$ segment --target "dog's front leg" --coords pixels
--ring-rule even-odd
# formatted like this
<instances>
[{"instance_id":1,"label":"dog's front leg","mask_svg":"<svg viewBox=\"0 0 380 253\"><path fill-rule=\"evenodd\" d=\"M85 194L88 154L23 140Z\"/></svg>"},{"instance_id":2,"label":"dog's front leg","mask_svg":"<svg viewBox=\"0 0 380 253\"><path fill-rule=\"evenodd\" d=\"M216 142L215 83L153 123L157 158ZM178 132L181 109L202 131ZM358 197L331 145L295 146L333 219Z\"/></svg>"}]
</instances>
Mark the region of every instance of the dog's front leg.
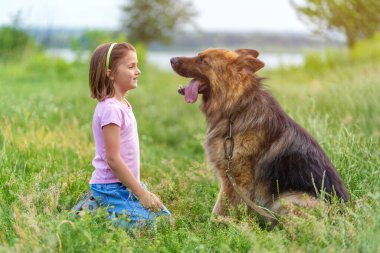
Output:
<instances>
[{"instance_id":1,"label":"dog's front leg","mask_svg":"<svg viewBox=\"0 0 380 253\"><path fill-rule=\"evenodd\" d=\"M228 206L228 201L226 200L226 196L222 189L221 189L219 193L218 198L213 209L212 214L210 220L219 224L224 224L229 226L235 224L236 224L237 220L228 216L228 209L227 204Z\"/></svg>"},{"instance_id":2,"label":"dog's front leg","mask_svg":"<svg viewBox=\"0 0 380 253\"><path fill-rule=\"evenodd\" d=\"M218 195L218 197L213 209L212 214L212 216L226 216L227 214L227 210L226 206L224 193L223 189L221 189Z\"/></svg>"}]
</instances>

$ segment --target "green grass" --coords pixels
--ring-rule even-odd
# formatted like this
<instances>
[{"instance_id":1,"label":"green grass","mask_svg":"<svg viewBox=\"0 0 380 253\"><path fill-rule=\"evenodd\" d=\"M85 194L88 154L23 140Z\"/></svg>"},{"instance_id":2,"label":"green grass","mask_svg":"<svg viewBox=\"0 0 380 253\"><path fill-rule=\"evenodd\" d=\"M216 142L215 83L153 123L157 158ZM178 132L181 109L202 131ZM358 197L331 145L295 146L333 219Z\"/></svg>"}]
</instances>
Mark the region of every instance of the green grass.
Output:
<instances>
[{"instance_id":1,"label":"green grass","mask_svg":"<svg viewBox=\"0 0 380 253\"><path fill-rule=\"evenodd\" d=\"M215 173L206 165L203 147L206 128L204 117L199 110L199 105L187 105L176 91L178 83L187 81L170 72L161 72L151 66L144 66L138 89L129 95L138 122L141 148L141 168L142 180L148 184L152 191L158 194L173 214L177 224L173 227L164 224L151 230L124 231L111 225L104 210L100 211L93 217L87 215L79 219L69 218L69 211L88 187L88 183L93 169L91 163L94 151L91 126L92 115L96 101L90 99L87 78L87 66L80 64L71 65L59 60L51 60L39 55L16 63L1 64L0 72L0 252L180 252L379 252L380 228L380 152L380 92L380 63L370 61L359 64L336 66L331 70L314 71L306 68L271 71L261 71L260 75L270 78L264 82L286 111L318 140L338 169L351 195L351 201L346 205L335 203L327 210L305 211L298 217L284 218L272 232L260 227L256 217L246 217L228 226L210 221L210 216L219 188Z\"/></svg>"}]
</instances>

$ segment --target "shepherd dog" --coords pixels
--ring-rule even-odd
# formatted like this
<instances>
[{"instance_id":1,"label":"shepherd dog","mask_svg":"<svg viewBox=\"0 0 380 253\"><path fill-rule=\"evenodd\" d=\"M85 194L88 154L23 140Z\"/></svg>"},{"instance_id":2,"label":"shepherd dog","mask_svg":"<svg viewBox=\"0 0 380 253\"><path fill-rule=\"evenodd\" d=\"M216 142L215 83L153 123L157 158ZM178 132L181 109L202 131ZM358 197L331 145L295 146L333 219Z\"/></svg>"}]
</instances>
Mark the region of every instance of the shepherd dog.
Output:
<instances>
[{"instance_id":1,"label":"shepherd dog","mask_svg":"<svg viewBox=\"0 0 380 253\"><path fill-rule=\"evenodd\" d=\"M236 186L251 201L257 205L280 215L289 214L292 206L296 206L312 208L322 202L326 205L334 199L343 202L348 202L349 195L337 171L317 141L290 117L284 111L276 100L262 84L264 80L255 73L264 67L264 63L258 59L259 51L251 49L238 49L233 51L225 49L212 48L204 51L193 57L175 57L170 59L172 68L178 75L191 79L187 86L178 88L178 92L183 95L186 103L195 103L200 93L202 95L201 110L206 117L207 127L207 135L205 143L205 149L208 163L216 172L221 186L217 200L212 212L213 216L227 217L231 209L245 203L243 196L237 191ZM226 137L228 141L228 150L232 151L227 160L226 155ZM227 174L229 170L235 182L233 184ZM255 212L249 206L248 212Z\"/></svg>"}]
</instances>

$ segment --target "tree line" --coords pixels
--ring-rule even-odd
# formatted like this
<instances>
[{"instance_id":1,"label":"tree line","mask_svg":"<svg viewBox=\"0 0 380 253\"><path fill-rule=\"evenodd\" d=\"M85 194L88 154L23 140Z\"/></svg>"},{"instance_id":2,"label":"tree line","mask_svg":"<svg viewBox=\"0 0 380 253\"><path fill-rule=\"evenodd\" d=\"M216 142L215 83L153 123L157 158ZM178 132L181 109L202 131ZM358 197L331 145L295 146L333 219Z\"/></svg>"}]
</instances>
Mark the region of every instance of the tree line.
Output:
<instances>
[{"instance_id":1,"label":"tree line","mask_svg":"<svg viewBox=\"0 0 380 253\"><path fill-rule=\"evenodd\" d=\"M152 45L152 43L171 43L177 34L183 30L184 26L195 26L194 19L197 13L191 1L187 0L127 0L125 5L122 8L123 14L123 18L119 32L110 34L93 32L89 32L77 40L72 42L72 47L77 48L84 47L91 48L107 39L112 39L127 40L140 45ZM375 33L380 32L380 0L305 0L304 4L297 4L294 0L290 0L292 5L297 12L301 20L308 24L314 32L325 35L336 33L342 34L346 41L347 46L351 47L360 40L364 40L372 37ZM18 14L10 25L4 26L0 28L0 59L9 58L15 55L21 55L30 47L34 45L33 42L24 29L20 28L20 15Z\"/></svg>"},{"instance_id":2,"label":"tree line","mask_svg":"<svg viewBox=\"0 0 380 253\"><path fill-rule=\"evenodd\" d=\"M304 5L298 4L293 0L289 0L301 19L301 20L310 26L313 31L320 34L339 33L345 37L347 46L351 47L358 41L371 38L375 33L380 31L380 0L306 0ZM139 41L148 44L156 41L166 43L172 41L173 36L176 32L180 31L182 26L188 23L193 23L193 19L196 13L191 2L184 0L129 0L127 4L123 8L124 15L123 28L128 35L130 40L134 42Z\"/></svg>"}]
</instances>

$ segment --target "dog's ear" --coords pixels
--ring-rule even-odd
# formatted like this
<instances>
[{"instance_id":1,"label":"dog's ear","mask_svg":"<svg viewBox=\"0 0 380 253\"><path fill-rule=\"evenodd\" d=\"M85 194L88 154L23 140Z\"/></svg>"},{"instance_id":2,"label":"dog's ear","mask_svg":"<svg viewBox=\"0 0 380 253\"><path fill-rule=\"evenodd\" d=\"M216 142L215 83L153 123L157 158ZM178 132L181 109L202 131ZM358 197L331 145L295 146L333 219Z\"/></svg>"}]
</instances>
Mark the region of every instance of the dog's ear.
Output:
<instances>
[{"instance_id":1,"label":"dog's ear","mask_svg":"<svg viewBox=\"0 0 380 253\"><path fill-rule=\"evenodd\" d=\"M256 58L259 56L259 52L257 50L251 49L238 49L234 51L240 55L251 55Z\"/></svg>"},{"instance_id":2,"label":"dog's ear","mask_svg":"<svg viewBox=\"0 0 380 253\"><path fill-rule=\"evenodd\" d=\"M250 55L240 55L236 60L237 65L239 66L239 70L244 69L250 70L254 72L258 71L259 70L265 66L265 64L260 60Z\"/></svg>"}]
</instances>

